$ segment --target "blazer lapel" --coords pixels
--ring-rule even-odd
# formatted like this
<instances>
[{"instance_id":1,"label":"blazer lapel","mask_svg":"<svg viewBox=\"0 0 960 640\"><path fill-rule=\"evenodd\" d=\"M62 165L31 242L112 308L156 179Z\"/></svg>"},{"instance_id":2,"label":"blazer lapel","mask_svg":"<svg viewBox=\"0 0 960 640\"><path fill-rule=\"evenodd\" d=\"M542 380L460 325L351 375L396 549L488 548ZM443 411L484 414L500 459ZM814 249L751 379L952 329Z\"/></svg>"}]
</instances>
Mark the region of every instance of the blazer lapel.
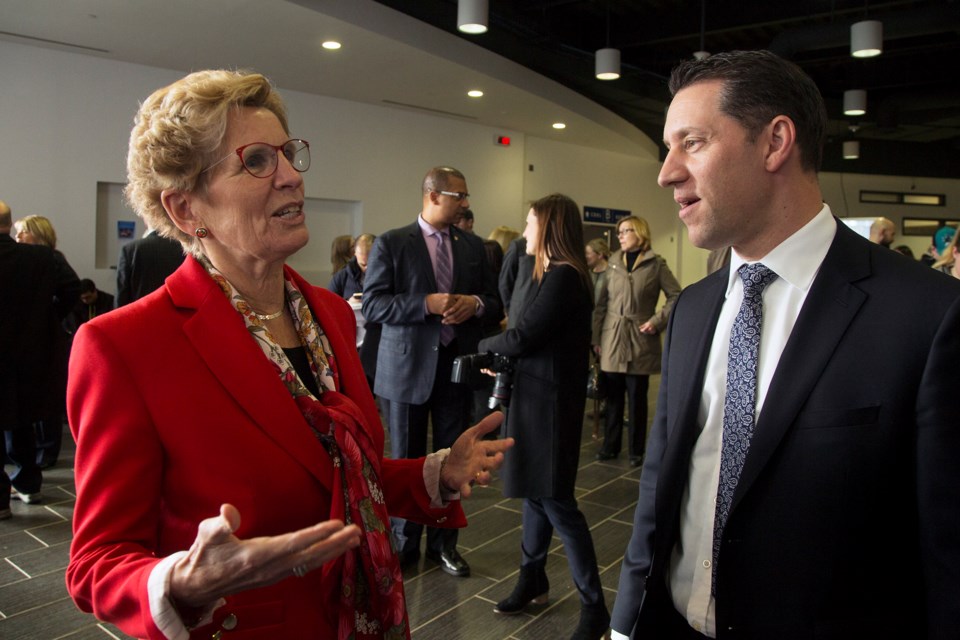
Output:
<instances>
[{"instance_id":1,"label":"blazer lapel","mask_svg":"<svg viewBox=\"0 0 960 640\"><path fill-rule=\"evenodd\" d=\"M273 367L250 336L243 322L215 283L198 262L189 258L186 264L166 282L174 303L180 306L194 309L194 314L183 323L184 333L222 386L248 414L254 423L325 486L332 491L333 466L330 459L297 408Z\"/></svg>"},{"instance_id":2,"label":"blazer lapel","mask_svg":"<svg viewBox=\"0 0 960 640\"><path fill-rule=\"evenodd\" d=\"M667 440L658 487L658 508L671 508L671 513L658 513L657 520L672 527L678 524L680 500L688 480L691 452L700 432L698 415L700 406L706 366L719 316L725 297L727 279L720 274L714 274L700 285L706 288L701 292L692 287L682 293L677 305L684 307L684 311L672 320L669 353L668 384L679 386L676 393L668 392L667 414L671 417L668 425ZM675 538L667 534L662 540L669 541ZM688 299L696 294L700 299ZM659 555L669 558L667 553Z\"/></svg>"},{"instance_id":3,"label":"blazer lapel","mask_svg":"<svg viewBox=\"0 0 960 640\"><path fill-rule=\"evenodd\" d=\"M438 288L433 265L427 245L418 221L409 227L410 239L413 251L418 259L415 262L416 267L421 269L421 277L425 278L432 292L437 292ZM436 242L431 237L430 242ZM454 278L456 273L454 270Z\"/></svg>"},{"instance_id":4,"label":"blazer lapel","mask_svg":"<svg viewBox=\"0 0 960 640\"><path fill-rule=\"evenodd\" d=\"M798 317L778 364L757 423L732 504L733 509L761 472L796 418L849 326L868 296L853 283L870 275L869 248L858 241L851 231L839 221L837 233Z\"/></svg>"}]
</instances>

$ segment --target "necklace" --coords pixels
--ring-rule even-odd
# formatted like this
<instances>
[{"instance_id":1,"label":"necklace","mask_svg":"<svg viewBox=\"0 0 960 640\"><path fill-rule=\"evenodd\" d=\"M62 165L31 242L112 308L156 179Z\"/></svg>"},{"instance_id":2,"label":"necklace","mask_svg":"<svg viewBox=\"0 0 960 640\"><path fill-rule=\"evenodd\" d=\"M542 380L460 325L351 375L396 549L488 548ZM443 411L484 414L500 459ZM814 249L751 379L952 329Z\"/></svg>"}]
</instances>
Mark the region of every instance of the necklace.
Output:
<instances>
[{"instance_id":1,"label":"necklace","mask_svg":"<svg viewBox=\"0 0 960 640\"><path fill-rule=\"evenodd\" d=\"M282 314L284 310L282 306L281 309L274 313L270 314L260 314L254 311L253 313L258 320L263 321L268 321L273 320L279 318Z\"/></svg>"}]
</instances>

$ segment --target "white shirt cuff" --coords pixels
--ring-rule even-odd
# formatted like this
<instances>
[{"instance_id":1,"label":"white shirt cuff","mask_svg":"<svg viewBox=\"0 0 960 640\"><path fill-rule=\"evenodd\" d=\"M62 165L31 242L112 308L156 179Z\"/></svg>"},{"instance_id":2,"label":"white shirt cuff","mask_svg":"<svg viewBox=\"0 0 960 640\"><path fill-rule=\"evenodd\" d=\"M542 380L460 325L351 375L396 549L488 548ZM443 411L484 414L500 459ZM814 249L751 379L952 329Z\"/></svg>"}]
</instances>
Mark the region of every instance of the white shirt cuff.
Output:
<instances>
[{"instance_id":1,"label":"white shirt cuff","mask_svg":"<svg viewBox=\"0 0 960 640\"><path fill-rule=\"evenodd\" d=\"M440 472L443 464L450 452L450 448L446 448L426 456L423 468L423 477L426 490L431 499L430 508L445 508L449 502L460 499L459 491L451 492L440 483Z\"/></svg>"},{"instance_id":2,"label":"white shirt cuff","mask_svg":"<svg viewBox=\"0 0 960 640\"><path fill-rule=\"evenodd\" d=\"M170 594L170 578L174 565L182 558L187 555L187 551L180 551L164 558L153 567L148 578L148 598L151 616L156 626L163 635L170 640L189 640L190 633L173 604ZM202 612L202 616L195 626L201 626L209 623L215 610L227 602L221 598L208 607Z\"/></svg>"},{"instance_id":3,"label":"white shirt cuff","mask_svg":"<svg viewBox=\"0 0 960 640\"><path fill-rule=\"evenodd\" d=\"M618 632L611 629L611 633L610 636L611 640L629 640L629 636L623 634Z\"/></svg>"}]
</instances>

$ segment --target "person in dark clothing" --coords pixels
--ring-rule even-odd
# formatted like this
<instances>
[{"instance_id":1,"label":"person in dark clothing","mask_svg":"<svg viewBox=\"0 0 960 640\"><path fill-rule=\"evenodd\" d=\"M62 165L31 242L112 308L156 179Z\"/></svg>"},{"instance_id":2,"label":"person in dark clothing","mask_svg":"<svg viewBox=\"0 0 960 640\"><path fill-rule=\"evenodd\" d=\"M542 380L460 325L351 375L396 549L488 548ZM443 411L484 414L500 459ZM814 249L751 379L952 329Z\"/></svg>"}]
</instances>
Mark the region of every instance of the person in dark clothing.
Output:
<instances>
[{"instance_id":1,"label":"person in dark clothing","mask_svg":"<svg viewBox=\"0 0 960 640\"><path fill-rule=\"evenodd\" d=\"M12 475L0 470L0 520L11 518L10 499L14 497L27 504L41 501L42 472L36 462L36 442L33 425L47 416L50 402L49 393L58 346L56 338L62 316L57 313L59 306L77 296L77 280L69 278L58 264L52 249L40 243L16 243L10 235L12 214L6 204L0 202L0 296L4 306L4 313L0 315L0 429L4 432L0 442L0 460L9 460L16 468Z\"/></svg>"},{"instance_id":2,"label":"person in dark clothing","mask_svg":"<svg viewBox=\"0 0 960 640\"><path fill-rule=\"evenodd\" d=\"M510 596L495 605L494 612L511 615L520 613L529 604L545 604L549 588L545 567L554 529L560 537L581 603L580 619L571 640L595 640L604 636L609 622L593 543L586 520L577 505L574 490L580 453L580 438L586 398L584 378L589 355L593 286L586 266L579 206L568 197L556 193L532 203L524 233L529 260L518 267L526 273L517 278L506 332L481 341L478 349L514 358L513 392L502 428L516 443L513 450L506 452L502 474L505 496L523 498L522 558L518 583Z\"/></svg>"},{"instance_id":3,"label":"person in dark clothing","mask_svg":"<svg viewBox=\"0 0 960 640\"><path fill-rule=\"evenodd\" d=\"M80 282L80 298L68 317L64 321L64 327L71 335L75 333L79 326L97 316L108 312L114 309L114 296L99 290L91 279L83 278Z\"/></svg>"},{"instance_id":4,"label":"person in dark clothing","mask_svg":"<svg viewBox=\"0 0 960 640\"><path fill-rule=\"evenodd\" d=\"M78 300L80 289L78 276L66 259L63 253L56 249L57 236L51 221L44 216L30 215L17 221L15 227L17 243L47 246L53 251L55 289L53 295L53 306L56 320L49 336L53 357L47 377L44 407L41 415L34 425L36 436L36 462L42 468L52 467L56 463L60 450L64 421L68 362L71 344L64 322Z\"/></svg>"},{"instance_id":5,"label":"person in dark clothing","mask_svg":"<svg viewBox=\"0 0 960 640\"><path fill-rule=\"evenodd\" d=\"M168 276L182 264L184 257L182 246L175 240L161 236L154 230L149 230L142 238L125 244L120 253L117 268L117 289L116 306L120 307L139 299L160 287Z\"/></svg>"}]
</instances>

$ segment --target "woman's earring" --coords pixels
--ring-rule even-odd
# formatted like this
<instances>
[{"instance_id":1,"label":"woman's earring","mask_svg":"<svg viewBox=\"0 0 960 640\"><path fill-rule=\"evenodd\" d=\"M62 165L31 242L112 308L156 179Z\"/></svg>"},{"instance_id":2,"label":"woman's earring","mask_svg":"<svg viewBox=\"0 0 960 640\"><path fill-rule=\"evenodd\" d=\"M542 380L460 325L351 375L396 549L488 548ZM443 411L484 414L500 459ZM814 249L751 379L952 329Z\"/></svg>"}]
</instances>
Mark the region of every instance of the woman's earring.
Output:
<instances>
[{"instance_id":1,"label":"woman's earring","mask_svg":"<svg viewBox=\"0 0 960 640\"><path fill-rule=\"evenodd\" d=\"M208 230L204 227L198 227L195 231L195 235L199 238L203 238L207 237L208 233Z\"/></svg>"}]
</instances>

